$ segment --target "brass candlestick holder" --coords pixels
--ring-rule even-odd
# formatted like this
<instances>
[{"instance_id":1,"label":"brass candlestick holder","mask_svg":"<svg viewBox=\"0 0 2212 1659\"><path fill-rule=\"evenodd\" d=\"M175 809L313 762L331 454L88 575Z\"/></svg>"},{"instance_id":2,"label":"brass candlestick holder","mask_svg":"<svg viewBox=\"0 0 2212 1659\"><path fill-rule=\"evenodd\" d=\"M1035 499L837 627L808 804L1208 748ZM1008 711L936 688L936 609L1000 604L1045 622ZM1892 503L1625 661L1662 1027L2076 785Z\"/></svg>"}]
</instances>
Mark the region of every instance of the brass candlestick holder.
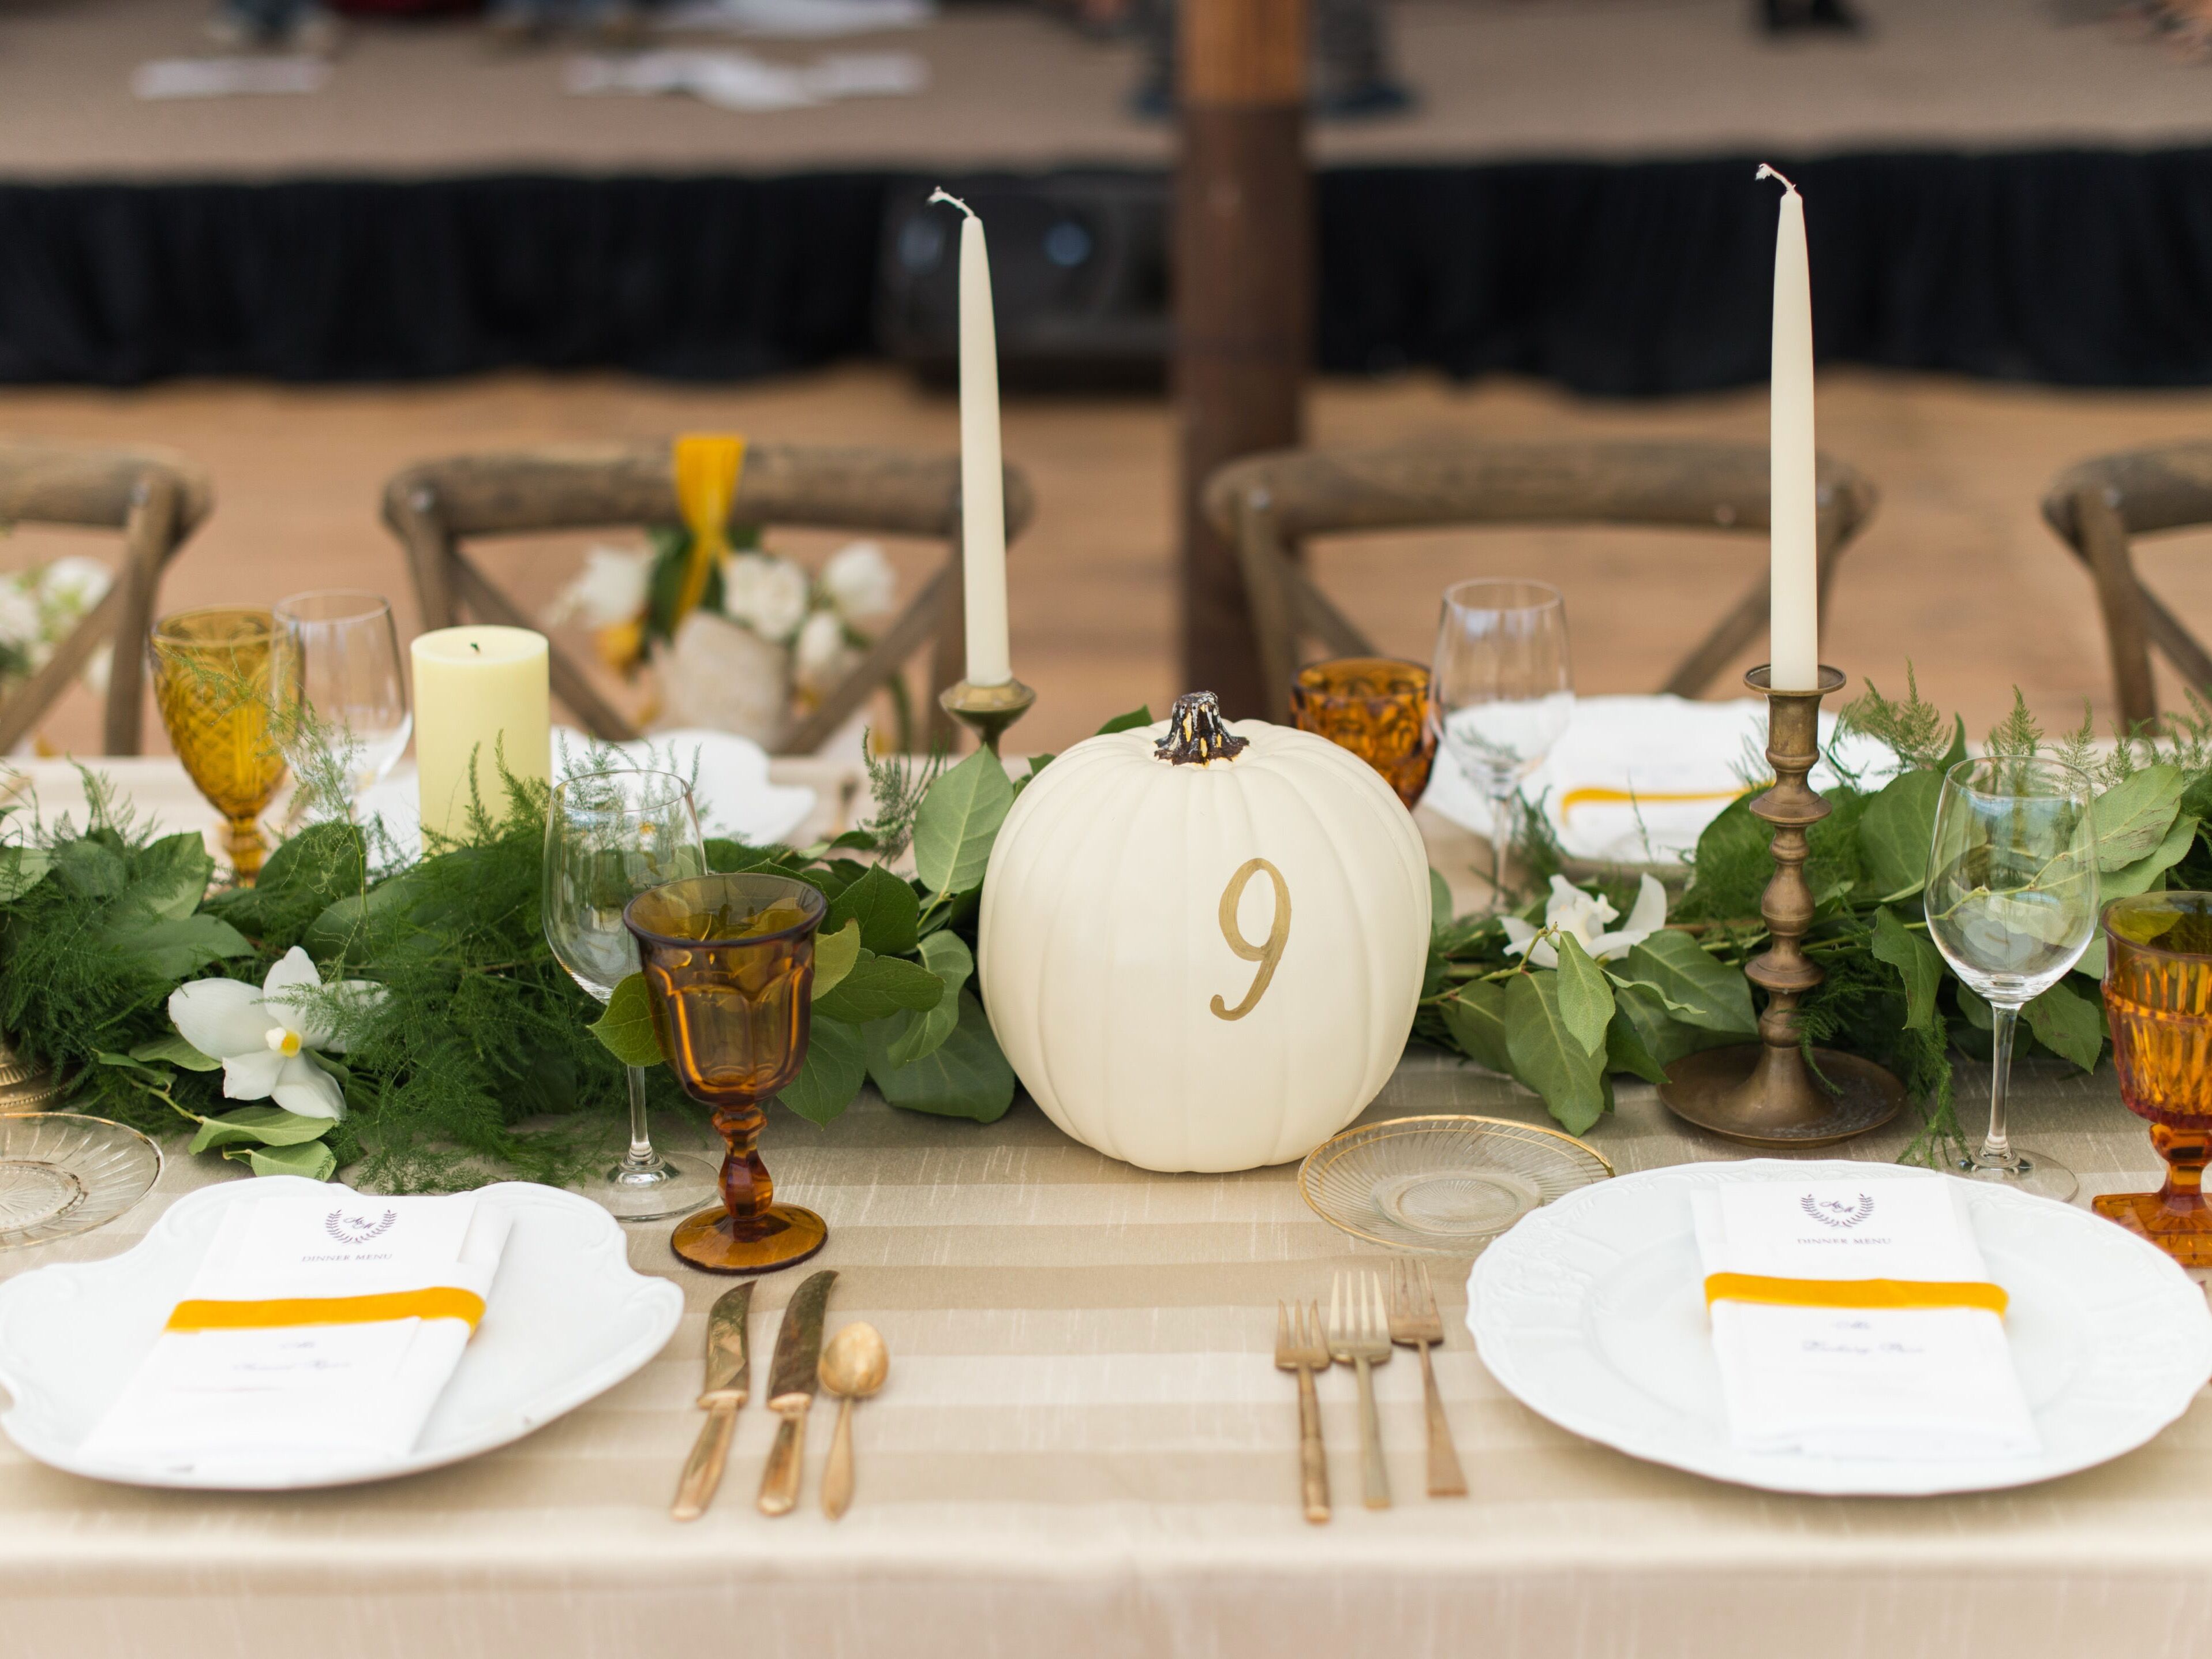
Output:
<instances>
[{"instance_id":1,"label":"brass candlestick holder","mask_svg":"<svg viewBox=\"0 0 2212 1659\"><path fill-rule=\"evenodd\" d=\"M998 755L1002 734L1035 703L1036 692L1018 680L1010 679L1000 685L977 686L964 679L944 690L939 696L940 706L975 732L984 746Z\"/></svg>"},{"instance_id":2,"label":"brass candlestick holder","mask_svg":"<svg viewBox=\"0 0 2212 1659\"><path fill-rule=\"evenodd\" d=\"M0 1113L22 1113L44 1111L59 1103L62 1093L59 1079L49 1070L21 1057L3 1037L0 1035Z\"/></svg>"},{"instance_id":3,"label":"brass candlestick holder","mask_svg":"<svg viewBox=\"0 0 2212 1659\"><path fill-rule=\"evenodd\" d=\"M1769 995L1759 1020L1760 1042L1702 1051L1670 1065L1659 1098L1675 1115L1700 1128L1747 1145L1772 1148L1814 1147L1843 1140L1887 1124L1905 1103L1905 1089L1892 1073L1863 1058L1826 1048L1814 1050L1815 1074L1801 1048L1798 1004L1826 975L1802 951L1800 940L1814 918L1814 900L1803 872L1809 828L1827 816L1831 806L1806 781L1819 757L1818 713L1820 701L1845 683L1842 672L1823 665L1814 691L1776 691L1763 665L1746 675L1746 684L1769 700L1767 756L1777 781L1749 807L1753 814L1774 827L1771 853L1775 868L1760 905L1772 943L1745 966L1746 975Z\"/></svg>"}]
</instances>

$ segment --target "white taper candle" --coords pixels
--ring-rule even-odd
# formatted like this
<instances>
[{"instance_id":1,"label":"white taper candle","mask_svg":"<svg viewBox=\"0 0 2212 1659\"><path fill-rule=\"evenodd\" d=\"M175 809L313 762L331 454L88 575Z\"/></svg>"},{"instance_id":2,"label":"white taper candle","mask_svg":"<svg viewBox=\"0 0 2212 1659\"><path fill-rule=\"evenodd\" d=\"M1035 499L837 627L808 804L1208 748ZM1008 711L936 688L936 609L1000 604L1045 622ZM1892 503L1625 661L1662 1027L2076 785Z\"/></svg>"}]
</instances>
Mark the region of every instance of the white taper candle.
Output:
<instances>
[{"instance_id":1,"label":"white taper candle","mask_svg":"<svg viewBox=\"0 0 2212 1659\"><path fill-rule=\"evenodd\" d=\"M1764 164L1756 176L1778 179L1784 187L1778 214L1772 294L1770 432L1771 685L1778 690L1810 690L1817 687L1819 662L1814 384L1809 275L1802 201L1793 183Z\"/></svg>"},{"instance_id":2,"label":"white taper candle","mask_svg":"<svg viewBox=\"0 0 2212 1659\"><path fill-rule=\"evenodd\" d=\"M960 401L966 678L974 686L1000 686L1012 680L1006 579L1003 481L996 346L988 262L983 223L967 204L939 188L929 199L954 204L963 214L958 273Z\"/></svg>"}]
</instances>

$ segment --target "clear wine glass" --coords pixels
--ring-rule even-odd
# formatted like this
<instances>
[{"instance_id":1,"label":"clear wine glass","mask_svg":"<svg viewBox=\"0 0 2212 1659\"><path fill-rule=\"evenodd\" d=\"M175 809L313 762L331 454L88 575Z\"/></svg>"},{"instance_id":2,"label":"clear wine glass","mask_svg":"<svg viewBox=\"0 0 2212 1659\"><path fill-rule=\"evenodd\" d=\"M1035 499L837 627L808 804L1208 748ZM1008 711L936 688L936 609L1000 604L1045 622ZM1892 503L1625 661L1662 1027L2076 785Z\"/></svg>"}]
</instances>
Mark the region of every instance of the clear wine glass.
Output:
<instances>
[{"instance_id":1,"label":"clear wine glass","mask_svg":"<svg viewBox=\"0 0 2212 1659\"><path fill-rule=\"evenodd\" d=\"M2074 968L2093 938L2098 917L2097 861L2090 781L2075 768L2046 758L1990 757L1958 763L1945 775L1937 809L1923 904L1930 937L1957 976L1991 1006L1993 1048L1990 1125L1981 1146L1955 1166L1962 1176L2008 1183L2062 1201L2074 1195L2075 1175L2048 1158L2010 1143L2006 1113L2010 1060L2020 1010Z\"/></svg>"},{"instance_id":2,"label":"clear wine glass","mask_svg":"<svg viewBox=\"0 0 2212 1659\"><path fill-rule=\"evenodd\" d=\"M1490 802L1492 911L1505 908L1504 872L1521 785L1548 753L1571 721L1574 702L1564 598L1557 588L1534 581L1478 579L1460 582L1444 591L1432 679L1444 746L1465 776Z\"/></svg>"},{"instance_id":3,"label":"clear wine glass","mask_svg":"<svg viewBox=\"0 0 2212 1659\"><path fill-rule=\"evenodd\" d=\"M706 856L692 798L685 781L673 773L643 769L611 769L574 775L554 787L547 820L543 908L544 931L553 953L582 988L604 1005L623 978L639 970L638 948L623 918L631 898L664 884L706 873ZM656 1152L650 1140L643 1068L629 1068L629 1150L619 1163L583 1187L584 1193L623 1220L650 1220L690 1212L714 1200L718 1191L716 1166L702 1157Z\"/></svg>"},{"instance_id":4,"label":"clear wine glass","mask_svg":"<svg viewBox=\"0 0 2212 1659\"><path fill-rule=\"evenodd\" d=\"M295 594L279 602L275 611L283 664L283 690L303 701L338 744L355 801L387 775L406 748L412 730L407 679L390 604L375 593L356 590L324 590ZM293 757L295 773L302 769L296 755Z\"/></svg>"}]
</instances>

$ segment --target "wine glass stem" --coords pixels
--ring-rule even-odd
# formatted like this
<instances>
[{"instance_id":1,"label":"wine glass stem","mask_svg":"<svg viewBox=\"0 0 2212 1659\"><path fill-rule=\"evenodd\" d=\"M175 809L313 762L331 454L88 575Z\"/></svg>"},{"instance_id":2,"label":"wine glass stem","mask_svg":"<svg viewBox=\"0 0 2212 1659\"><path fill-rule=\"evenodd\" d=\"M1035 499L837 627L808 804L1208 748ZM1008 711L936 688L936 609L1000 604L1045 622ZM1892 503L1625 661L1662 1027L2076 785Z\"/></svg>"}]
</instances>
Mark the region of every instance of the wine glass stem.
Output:
<instances>
[{"instance_id":1,"label":"wine glass stem","mask_svg":"<svg viewBox=\"0 0 2212 1659\"><path fill-rule=\"evenodd\" d=\"M1507 849L1513 838L1516 826L1516 811L1517 789L1492 790L1490 817L1491 831L1490 906L1492 914L1503 914L1509 908L1504 880Z\"/></svg>"},{"instance_id":2,"label":"wine glass stem","mask_svg":"<svg viewBox=\"0 0 2212 1659\"><path fill-rule=\"evenodd\" d=\"M1977 1161L1990 1166L2010 1165L2014 1160L2008 1132L2007 1114L2009 1067L2021 1005L1992 1004L1992 1066L1989 1127Z\"/></svg>"},{"instance_id":3,"label":"wine glass stem","mask_svg":"<svg viewBox=\"0 0 2212 1659\"><path fill-rule=\"evenodd\" d=\"M645 1068L632 1066L627 1068L629 1101L630 1142L623 1169L630 1172L641 1173L655 1170L659 1163L650 1141L647 1115Z\"/></svg>"}]
</instances>

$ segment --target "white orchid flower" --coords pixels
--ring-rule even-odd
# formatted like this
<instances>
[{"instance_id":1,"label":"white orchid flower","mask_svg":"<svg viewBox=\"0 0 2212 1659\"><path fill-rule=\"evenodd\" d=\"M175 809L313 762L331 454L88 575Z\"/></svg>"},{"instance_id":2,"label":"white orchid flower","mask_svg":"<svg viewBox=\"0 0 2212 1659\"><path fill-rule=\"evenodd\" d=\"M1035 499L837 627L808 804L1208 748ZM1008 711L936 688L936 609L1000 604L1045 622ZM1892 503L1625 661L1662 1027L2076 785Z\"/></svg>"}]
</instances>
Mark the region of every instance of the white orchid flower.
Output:
<instances>
[{"instance_id":1,"label":"white orchid flower","mask_svg":"<svg viewBox=\"0 0 2212 1659\"><path fill-rule=\"evenodd\" d=\"M319 972L305 951L295 946L273 966L258 990L247 981L214 977L185 983L173 993L167 1006L171 1019L187 1042L204 1054L223 1063L225 1097L239 1100L273 1098L277 1105L302 1116L338 1120L346 1115L343 1095L335 1079L307 1055L308 1049L342 1053L346 1046L329 1022L327 1006L313 1006L301 993L323 987ZM354 979L331 987L353 1005L374 1007L387 995L382 986Z\"/></svg>"},{"instance_id":2,"label":"white orchid flower","mask_svg":"<svg viewBox=\"0 0 2212 1659\"><path fill-rule=\"evenodd\" d=\"M810 586L805 570L787 560L755 553L742 553L726 559L723 568L723 612L772 644L788 643L807 617Z\"/></svg>"},{"instance_id":3,"label":"white orchid flower","mask_svg":"<svg viewBox=\"0 0 2212 1659\"><path fill-rule=\"evenodd\" d=\"M1539 968L1557 969L1558 951L1547 933L1571 933L1593 960L1601 962L1620 957L1665 924L1667 898L1662 885L1648 873L1641 877L1638 896L1623 925L1615 931L1604 931L1605 925L1620 918L1610 902L1577 888L1559 875L1553 875L1542 930L1515 916L1500 918L1508 937L1508 955L1527 954L1528 960Z\"/></svg>"},{"instance_id":4,"label":"white orchid flower","mask_svg":"<svg viewBox=\"0 0 2212 1659\"><path fill-rule=\"evenodd\" d=\"M896 577L878 543L863 540L849 544L828 559L821 572L820 583L837 612L848 621L858 623L890 613L896 601Z\"/></svg>"}]
</instances>

